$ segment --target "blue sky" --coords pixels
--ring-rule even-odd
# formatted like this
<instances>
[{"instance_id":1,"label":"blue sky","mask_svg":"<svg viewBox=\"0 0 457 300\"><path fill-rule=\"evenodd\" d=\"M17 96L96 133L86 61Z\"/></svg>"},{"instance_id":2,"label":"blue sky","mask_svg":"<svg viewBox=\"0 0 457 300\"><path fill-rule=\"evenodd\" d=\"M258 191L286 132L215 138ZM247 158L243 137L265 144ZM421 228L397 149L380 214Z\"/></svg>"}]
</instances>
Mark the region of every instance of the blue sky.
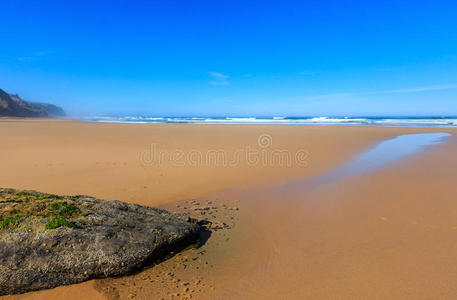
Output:
<instances>
[{"instance_id":1,"label":"blue sky","mask_svg":"<svg viewBox=\"0 0 457 300\"><path fill-rule=\"evenodd\" d=\"M72 1L35 1L3 0L0 22L0 88L33 101L47 101L61 105L73 115L221 116L283 116L432 115L457 115L457 4L452 1L359 1Z\"/></svg>"}]
</instances>

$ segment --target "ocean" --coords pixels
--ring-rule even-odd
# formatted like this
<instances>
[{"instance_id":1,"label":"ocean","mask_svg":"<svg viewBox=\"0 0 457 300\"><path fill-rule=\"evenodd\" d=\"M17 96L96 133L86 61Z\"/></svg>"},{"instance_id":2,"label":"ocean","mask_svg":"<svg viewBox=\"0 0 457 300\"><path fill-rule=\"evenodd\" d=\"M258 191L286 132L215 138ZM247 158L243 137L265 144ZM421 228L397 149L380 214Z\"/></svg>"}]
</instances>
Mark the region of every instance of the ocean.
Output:
<instances>
[{"instance_id":1,"label":"ocean","mask_svg":"<svg viewBox=\"0 0 457 300\"><path fill-rule=\"evenodd\" d=\"M84 121L95 122L118 123L168 123L201 124L272 124L295 125L325 125L380 126L422 127L457 127L457 117L320 117L228 117L160 117L138 116L95 116L91 117L79 118Z\"/></svg>"}]
</instances>

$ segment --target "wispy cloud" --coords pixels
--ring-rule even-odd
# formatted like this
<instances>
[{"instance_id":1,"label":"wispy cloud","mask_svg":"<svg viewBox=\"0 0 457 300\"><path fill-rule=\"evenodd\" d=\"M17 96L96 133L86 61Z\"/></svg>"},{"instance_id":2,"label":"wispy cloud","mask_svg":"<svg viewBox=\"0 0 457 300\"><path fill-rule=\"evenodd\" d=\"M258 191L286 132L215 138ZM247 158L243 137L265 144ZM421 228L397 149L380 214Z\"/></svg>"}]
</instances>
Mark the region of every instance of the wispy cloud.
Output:
<instances>
[{"instance_id":1,"label":"wispy cloud","mask_svg":"<svg viewBox=\"0 0 457 300\"><path fill-rule=\"evenodd\" d=\"M457 88L457 84L449 84L445 85L437 85L421 87L411 88L400 89L386 90L377 91L369 93L370 94L374 94L395 93L411 93L429 91L435 91L451 89L455 89Z\"/></svg>"},{"instance_id":2,"label":"wispy cloud","mask_svg":"<svg viewBox=\"0 0 457 300\"><path fill-rule=\"evenodd\" d=\"M362 94L356 93L332 93L330 94L324 94L311 96L308 98L314 100L331 99L335 99L351 97L357 96Z\"/></svg>"},{"instance_id":3,"label":"wispy cloud","mask_svg":"<svg viewBox=\"0 0 457 300\"><path fill-rule=\"evenodd\" d=\"M297 75L304 76L314 76L318 74L318 72L314 71L306 70L302 70L304 71L297 72Z\"/></svg>"},{"instance_id":4,"label":"wispy cloud","mask_svg":"<svg viewBox=\"0 0 457 300\"><path fill-rule=\"evenodd\" d=\"M28 56L22 56L17 58L18 61L24 62L31 61L39 59L44 56L44 52L37 52L33 54Z\"/></svg>"},{"instance_id":5,"label":"wispy cloud","mask_svg":"<svg viewBox=\"0 0 457 300\"><path fill-rule=\"evenodd\" d=\"M208 72L208 76L209 75L211 79L209 83L212 85L229 85L230 83L228 79L229 79L229 76L218 72Z\"/></svg>"},{"instance_id":6,"label":"wispy cloud","mask_svg":"<svg viewBox=\"0 0 457 300\"><path fill-rule=\"evenodd\" d=\"M353 97L373 95L388 94L414 93L424 92L431 91L437 91L453 89L457 89L457 84L444 84L442 85L434 85L421 87L398 89L382 90L367 92L356 92L338 93L326 94L311 96L310 99L316 99L314 100L325 99L335 99Z\"/></svg>"}]
</instances>

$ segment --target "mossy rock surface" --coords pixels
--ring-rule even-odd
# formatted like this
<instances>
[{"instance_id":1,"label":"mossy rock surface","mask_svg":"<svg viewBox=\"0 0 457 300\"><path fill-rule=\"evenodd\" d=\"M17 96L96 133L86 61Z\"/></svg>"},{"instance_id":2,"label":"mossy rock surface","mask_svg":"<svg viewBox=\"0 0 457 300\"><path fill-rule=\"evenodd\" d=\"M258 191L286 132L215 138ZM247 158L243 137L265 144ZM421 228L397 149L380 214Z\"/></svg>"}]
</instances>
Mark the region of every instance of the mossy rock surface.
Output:
<instances>
[{"instance_id":1,"label":"mossy rock surface","mask_svg":"<svg viewBox=\"0 0 457 300\"><path fill-rule=\"evenodd\" d=\"M129 274L165 257L170 253L195 242L199 236L199 227L196 222L188 217L171 213L164 210L116 201L107 201L87 196L61 196L36 192L0 188L0 295L20 293L81 282L90 279L124 275Z\"/></svg>"},{"instance_id":2,"label":"mossy rock surface","mask_svg":"<svg viewBox=\"0 0 457 300\"><path fill-rule=\"evenodd\" d=\"M62 226L70 227L77 227L76 222L83 215L87 215L88 212L83 213L77 200L79 198L70 197L66 197L50 194L44 194L33 191L19 191L11 189L0 189L0 232L4 230L16 230L20 231L25 229L42 232L46 229L55 229ZM34 217L44 220L50 220L43 226L40 222L38 224L27 222Z\"/></svg>"}]
</instances>

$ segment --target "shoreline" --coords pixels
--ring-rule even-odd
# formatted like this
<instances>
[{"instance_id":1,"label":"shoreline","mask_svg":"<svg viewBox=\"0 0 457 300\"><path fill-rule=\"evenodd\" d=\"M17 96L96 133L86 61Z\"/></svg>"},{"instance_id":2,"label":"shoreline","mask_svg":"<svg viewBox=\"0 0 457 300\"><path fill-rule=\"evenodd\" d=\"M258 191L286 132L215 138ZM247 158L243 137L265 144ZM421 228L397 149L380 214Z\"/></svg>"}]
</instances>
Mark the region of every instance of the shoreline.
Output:
<instances>
[{"instance_id":1,"label":"shoreline","mask_svg":"<svg viewBox=\"0 0 457 300\"><path fill-rule=\"evenodd\" d=\"M186 126L167 124L128 127L121 124L97 124L67 121L56 129L53 122L45 122L38 126L27 126L30 122L14 122L7 131L0 125L0 137L8 142L2 156L6 171L0 181L18 185L32 185L34 189L57 193L61 190L84 190L86 194L109 199L117 199L150 206L160 206L175 212L188 212L204 218L214 219L221 229L214 230L206 244L197 250L189 250L137 275L113 279L100 280L12 297L19 299L26 296L38 299L53 296L73 298L89 295L110 298L120 295L124 297L135 294L141 299L158 295L180 297L191 294L199 298L212 297L243 298L239 291L246 291L247 295L262 295L267 298L278 292L288 293L297 288L286 284L279 285L271 283L272 277L252 277L252 271L260 268L273 257L282 257L281 253L288 253L292 260L279 259L284 270L271 267L273 271L264 273L297 278L291 281L298 284L309 279L302 272L294 273L294 265L303 265L303 258L313 258L313 252L299 254L293 249L301 249L311 242L319 243L319 235L309 230L299 231L301 235L310 237L295 245L281 236L285 232L296 235L290 228L314 228L325 237L330 233L319 228L324 220L311 213L338 219L342 213L350 213L344 206L335 206L331 200L342 191L332 187L310 197L318 200L308 204L277 205L271 193L248 194L252 190L284 183L325 173L342 165L346 161L383 140L403 133L432 132L443 132L442 129L422 129L414 128L298 126L291 127L228 125L211 127L186 124ZM174 167L170 165L162 167L161 172L149 172L137 164L138 153L152 135L158 144L174 149L178 147L187 151L197 148L202 151L210 149L235 149L240 145L256 145L258 136L265 133L273 137L273 144L292 152L306 148L310 158L305 168L281 168L277 166L257 166L253 168L241 163L231 169L226 167L198 168L187 166ZM363 180L397 169L407 173L413 170L410 161L444 161L427 151L408 158L375 173L361 176ZM356 178L338 188L354 190L369 184L360 185ZM353 210L359 198L354 193L354 201L345 196L337 203L346 203ZM255 282L270 282L260 290L253 285L239 284L252 281L244 276L255 278ZM436 148L441 155L453 163L452 152ZM324 296L299 289L297 296ZM443 172L443 167L428 163L431 172ZM382 182L401 187L401 181L395 182L384 176ZM19 147L22 140L34 145L29 150ZM365 218L360 216L350 223L363 224ZM96 181L98 185L88 185L83 176ZM298 212L305 212L306 222L297 217ZM439 176L433 181L435 186L444 179ZM162 188L154 193L149 193L148 188ZM103 197L109 190L115 188L110 197ZM106 180L106 176L118 178L114 182ZM280 243L270 243L273 235ZM443 131L457 134L456 130L448 129ZM191 280L194 274L198 274L199 280ZM100 162L115 162L116 166ZM82 143L89 148L76 147ZM342 231L334 231L338 238ZM443 148L451 149L452 143ZM143 182L149 183L145 190ZM361 241L366 233L361 232ZM316 287L320 284L312 281ZM166 185L171 180L174 184Z\"/></svg>"},{"instance_id":2,"label":"shoreline","mask_svg":"<svg viewBox=\"0 0 457 300\"><path fill-rule=\"evenodd\" d=\"M404 123L400 124L396 123L343 123L330 123L282 123L274 122L270 123L266 122L218 122L214 123L208 122L174 122L162 121L158 122L138 121L100 121L102 120L92 121L87 118L35 118L13 117L8 117L0 116L0 121L60 121L75 122L99 124L118 124L141 125L163 125L167 124L174 125L192 125L231 126L235 125L274 126L280 125L287 126L298 126L349 127L358 127L405 128L428 129L457 129L457 116L441 117L424 117L424 119L440 120L445 119L455 119L455 123L453 125L435 124ZM396 119L403 120L403 117L386 117L388 119ZM405 117L405 120L411 119L412 120L423 117ZM384 118L384 117L373 117L373 119Z\"/></svg>"},{"instance_id":3,"label":"shoreline","mask_svg":"<svg viewBox=\"0 0 457 300\"><path fill-rule=\"evenodd\" d=\"M90 117L80 117L80 120L84 121L106 123L134 124L139 123L145 124L149 123L156 124L214 124L271 125L330 125L345 126L349 125L364 126L384 126L407 127L432 127L453 128L457 128L457 116L354 116L350 117L342 116L335 116L331 117L325 116L273 117L258 116L256 117L209 117L202 116L198 117L171 117L167 116L163 117L131 116L94 116Z\"/></svg>"}]
</instances>

